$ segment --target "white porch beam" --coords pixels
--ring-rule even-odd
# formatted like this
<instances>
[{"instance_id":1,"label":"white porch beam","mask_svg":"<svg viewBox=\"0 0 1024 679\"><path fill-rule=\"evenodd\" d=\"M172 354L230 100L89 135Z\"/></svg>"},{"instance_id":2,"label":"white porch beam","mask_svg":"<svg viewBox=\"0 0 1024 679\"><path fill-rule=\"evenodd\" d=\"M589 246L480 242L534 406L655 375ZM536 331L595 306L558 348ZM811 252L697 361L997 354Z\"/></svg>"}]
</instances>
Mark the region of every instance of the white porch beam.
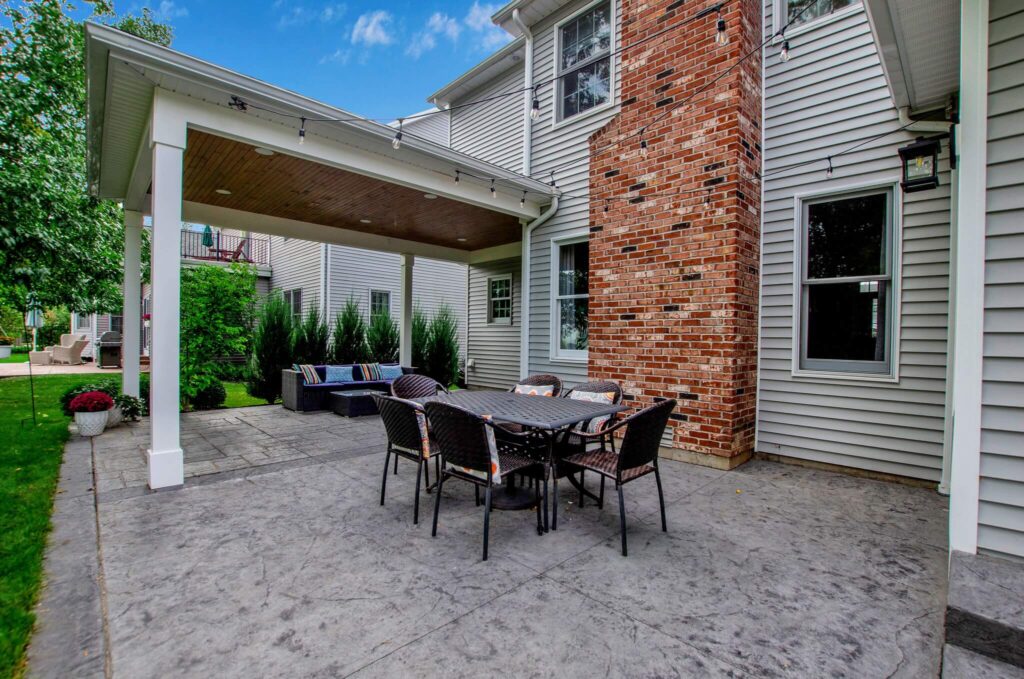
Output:
<instances>
[{"instance_id":1,"label":"white porch beam","mask_svg":"<svg viewBox=\"0 0 1024 679\"><path fill-rule=\"evenodd\" d=\"M522 192L518 190L513 195L499 187L496 197L491 197L489 184L466 180L455 184L453 175L419 166L364 149L352 144L344 144L319 136L308 125L304 145L298 145L297 127L262 119L253 112L243 113L181 95L164 92L164 98L175 110L175 115L187 119L188 127L256 146L262 146L279 152L377 179L445 197L521 218L534 219L540 214L540 205L528 195L524 205L520 206ZM415 152L410 150L410 161Z\"/></svg>"},{"instance_id":2,"label":"white porch beam","mask_svg":"<svg viewBox=\"0 0 1024 679\"><path fill-rule=\"evenodd\" d=\"M469 253L468 264L476 264L505 259L516 258L521 256L522 245L521 241L509 243L473 251Z\"/></svg>"},{"instance_id":3,"label":"white porch beam","mask_svg":"<svg viewBox=\"0 0 1024 679\"><path fill-rule=\"evenodd\" d=\"M974 554L977 550L980 480L980 454L983 351L987 151L988 2L963 0L961 4L960 99L959 151L957 213L955 221L955 266L954 297L955 338L953 365L953 440L950 476L950 549Z\"/></svg>"},{"instance_id":4,"label":"white porch beam","mask_svg":"<svg viewBox=\"0 0 1024 679\"><path fill-rule=\"evenodd\" d=\"M143 223L143 216L140 212L125 210L124 262L122 325L122 357L123 362L122 383L122 391L128 395L139 397L141 313L141 235Z\"/></svg>"},{"instance_id":5,"label":"white porch beam","mask_svg":"<svg viewBox=\"0 0 1024 679\"><path fill-rule=\"evenodd\" d=\"M412 366L412 327L413 305L413 276L415 257L410 254L401 254L401 307L399 364L407 367Z\"/></svg>"},{"instance_id":6,"label":"white porch beam","mask_svg":"<svg viewBox=\"0 0 1024 679\"><path fill-rule=\"evenodd\" d=\"M183 205L183 217L186 221L213 225L225 228L243 229L266 234L392 253L405 253L448 261L469 262L470 251L371 234L359 231L294 220L210 205L186 201Z\"/></svg>"},{"instance_id":7,"label":"white porch beam","mask_svg":"<svg viewBox=\"0 0 1024 679\"><path fill-rule=\"evenodd\" d=\"M182 189L185 140L185 121L163 105L162 90L157 89L154 97L152 161L153 171L152 194L152 340L150 378L151 382L150 433L151 439L148 454L149 486L153 489L183 486L183 452L180 446L180 386L179 382L180 284L180 233L182 221Z\"/></svg>"}]
</instances>

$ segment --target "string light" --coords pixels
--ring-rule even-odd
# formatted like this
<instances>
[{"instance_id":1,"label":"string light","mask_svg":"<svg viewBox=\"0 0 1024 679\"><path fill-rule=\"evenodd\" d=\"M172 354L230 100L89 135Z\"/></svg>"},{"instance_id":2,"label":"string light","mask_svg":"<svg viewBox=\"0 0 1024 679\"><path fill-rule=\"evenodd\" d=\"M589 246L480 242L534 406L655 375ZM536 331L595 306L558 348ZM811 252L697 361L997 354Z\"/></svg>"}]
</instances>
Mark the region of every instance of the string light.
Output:
<instances>
[{"instance_id":1,"label":"string light","mask_svg":"<svg viewBox=\"0 0 1024 679\"><path fill-rule=\"evenodd\" d=\"M399 117L399 128L392 142L393 149L400 150L402 137L403 119Z\"/></svg>"},{"instance_id":2,"label":"string light","mask_svg":"<svg viewBox=\"0 0 1024 679\"><path fill-rule=\"evenodd\" d=\"M299 144L302 145L304 144L306 135L305 126L306 118L302 117L301 119L301 123L298 135L299 137Z\"/></svg>"},{"instance_id":3,"label":"string light","mask_svg":"<svg viewBox=\"0 0 1024 679\"><path fill-rule=\"evenodd\" d=\"M728 43L729 39L726 27L726 22L719 12L717 24L717 31L715 39L716 43L720 46L724 46Z\"/></svg>"},{"instance_id":4,"label":"string light","mask_svg":"<svg viewBox=\"0 0 1024 679\"><path fill-rule=\"evenodd\" d=\"M784 40L781 47L780 56L780 60L783 62L788 62L790 59L790 45L788 40Z\"/></svg>"},{"instance_id":5,"label":"string light","mask_svg":"<svg viewBox=\"0 0 1024 679\"><path fill-rule=\"evenodd\" d=\"M648 142L643 138L641 138L640 143L640 151L642 156L647 157L649 152Z\"/></svg>"},{"instance_id":6,"label":"string light","mask_svg":"<svg viewBox=\"0 0 1024 679\"><path fill-rule=\"evenodd\" d=\"M525 206L527 194L527 190L524 190L519 204L521 208Z\"/></svg>"},{"instance_id":7,"label":"string light","mask_svg":"<svg viewBox=\"0 0 1024 679\"><path fill-rule=\"evenodd\" d=\"M532 107L530 113L531 119L535 121L539 119L540 113L540 103L536 93L536 86L533 89L533 94Z\"/></svg>"},{"instance_id":8,"label":"string light","mask_svg":"<svg viewBox=\"0 0 1024 679\"><path fill-rule=\"evenodd\" d=\"M457 186L460 182L460 174L461 174L459 170L455 170L455 183Z\"/></svg>"},{"instance_id":9,"label":"string light","mask_svg":"<svg viewBox=\"0 0 1024 679\"><path fill-rule=\"evenodd\" d=\"M826 179L832 179L834 170L832 163L832 157L828 155L827 160L828 166L826 172Z\"/></svg>"},{"instance_id":10,"label":"string light","mask_svg":"<svg viewBox=\"0 0 1024 679\"><path fill-rule=\"evenodd\" d=\"M495 179L492 178L491 181L490 191L491 197L492 199L496 199Z\"/></svg>"}]
</instances>

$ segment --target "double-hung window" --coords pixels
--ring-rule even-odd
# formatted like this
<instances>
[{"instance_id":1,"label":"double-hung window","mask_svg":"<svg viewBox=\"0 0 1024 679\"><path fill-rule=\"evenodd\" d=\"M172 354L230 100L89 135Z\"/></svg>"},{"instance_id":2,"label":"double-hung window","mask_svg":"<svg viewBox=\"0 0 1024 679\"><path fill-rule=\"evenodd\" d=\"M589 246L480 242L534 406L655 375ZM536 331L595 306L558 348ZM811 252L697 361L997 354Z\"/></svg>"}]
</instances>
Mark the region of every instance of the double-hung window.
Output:
<instances>
[{"instance_id":1,"label":"double-hung window","mask_svg":"<svg viewBox=\"0 0 1024 679\"><path fill-rule=\"evenodd\" d=\"M123 333L123 314L112 314L110 317L110 330L119 333Z\"/></svg>"},{"instance_id":2,"label":"double-hung window","mask_svg":"<svg viewBox=\"0 0 1024 679\"><path fill-rule=\"evenodd\" d=\"M553 359L586 359L588 346L589 284L589 242L585 239L568 241L557 241L553 244L554 276L553 342L554 346Z\"/></svg>"},{"instance_id":3,"label":"double-hung window","mask_svg":"<svg viewBox=\"0 0 1024 679\"><path fill-rule=\"evenodd\" d=\"M291 311L293 322L298 323L302 321L302 291L299 287L298 289L284 290L284 298Z\"/></svg>"},{"instance_id":4,"label":"double-hung window","mask_svg":"<svg viewBox=\"0 0 1024 679\"><path fill-rule=\"evenodd\" d=\"M802 370L891 375L893 366L894 282L893 272L895 259L894 194L891 188L808 199L802 201L801 238L799 334L800 340L799 366Z\"/></svg>"},{"instance_id":5,"label":"double-hung window","mask_svg":"<svg viewBox=\"0 0 1024 679\"><path fill-rule=\"evenodd\" d=\"M511 325L512 319L512 279L511 274L489 278L487 282L488 292L488 323L499 325Z\"/></svg>"},{"instance_id":6,"label":"double-hung window","mask_svg":"<svg viewBox=\"0 0 1024 679\"><path fill-rule=\"evenodd\" d=\"M855 4L856 0L777 0L777 9L779 18L783 20L781 24L790 24L795 27L829 16ZM810 1L810 7L804 8Z\"/></svg>"},{"instance_id":7,"label":"double-hung window","mask_svg":"<svg viewBox=\"0 0 1024 679\"><path fill-rule=\"evenodd\" d=\"M370 317L372 318L379 314L385 314L390 315L390 291L384 290L370 290Z\"/></svg>"},{"instance_id":8,"label":"double-hung window","mask_svg":"<svg viewBox=\"0 0 1024 679\"><path fill-rule=\"evenodd\" d=\"M612 8L608 0L593 6L558 27L557 34L556 60L558 80L556 91L557 120L564 120L611 101Z\"/></svg>"}]
</instances>

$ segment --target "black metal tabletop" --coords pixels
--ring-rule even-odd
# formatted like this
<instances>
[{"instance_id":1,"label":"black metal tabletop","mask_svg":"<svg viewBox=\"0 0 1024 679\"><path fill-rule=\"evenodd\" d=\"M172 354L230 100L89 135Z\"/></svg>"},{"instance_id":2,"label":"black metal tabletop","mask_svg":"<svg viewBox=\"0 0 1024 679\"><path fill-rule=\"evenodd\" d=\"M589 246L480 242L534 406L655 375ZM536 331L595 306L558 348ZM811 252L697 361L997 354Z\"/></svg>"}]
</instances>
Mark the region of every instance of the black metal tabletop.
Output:
<instances>
[{"instance_id":1,"label":"black metal tabletop","mask_svg":"<svg viewBox=\"0 0 1024 679\"><path fill-rule=\"evenodd\" d=\"M479 415L490 415L494 420L522 425L526 427L551 431L606 415L610 415L626 410L626 406L599 403L573 399L523 395L510 392L461 390L448 394L412 399L420 404L430 401L437 401L459 406Z\"/></svg>"}]
</instances>

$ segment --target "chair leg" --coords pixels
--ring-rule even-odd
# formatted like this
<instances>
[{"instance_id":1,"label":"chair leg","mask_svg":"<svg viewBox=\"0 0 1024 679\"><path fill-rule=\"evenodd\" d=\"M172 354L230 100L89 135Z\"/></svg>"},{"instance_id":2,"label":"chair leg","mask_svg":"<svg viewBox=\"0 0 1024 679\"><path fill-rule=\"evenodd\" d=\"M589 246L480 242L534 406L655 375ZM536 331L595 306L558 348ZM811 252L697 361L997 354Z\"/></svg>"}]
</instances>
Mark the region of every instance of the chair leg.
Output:
<instances>
[{"instance_id":1,"label":"chair leg","mask_svg":"<svg viewBox=\"0 0 1024 679\"><path fill-rule=\"evenodd\" d=\"M660 508L662 527L663 532L667 532L667 528L665 504L663 494L662 485L660 477L660 472L655 465L655 477L658 491Z\"/></svg>"},{"instance_id":2,"label":"chair leg","mask_svg":"<svg viewBox=\"0 0 1024 679\"><path fill-rule=\"evenodd\" d=\"M484 521L483 544L483 561L488 561L489 530L489 520L491 505L491 500L492 490L490 485L488 485L485 490L485 508Z\"/></svg>"},{"instance_id":3,"label":"chair leg","mask_svg":"<svg viewBox=\"0 0 1024 679\"><path fill-rule=\"evenodd\" d=\"M617 484L620 518L620 526L622 555L627 557L627 547L626 528L624 502L622 484Z\"/></svg>"},{"instance_id":4,"label":"chair leg","mask_svg":"<svg viewBox=\"0 0 1024 679\"><path fill-rule=\"evenodd\" d=\"M417 465L417 473L415 489L414 510L414 525L418 525L419 505L420 489L423 467L424 469L424 464L421 460Z\"/></svg>"},{"instance_id":5,"label":"chair leg","mask_svg":"<svg viewBox=\"0 0 1024 679\"><path fill-rule=\"evenodd\" d=\"M580 474L580 487L578 505L580 508L584 508L585 496L584 490L585 486L585 469L581 469Z\"/></svg>"},{"instance_id":6,"label":"chair leg","mask_svg":"<svg viewBox=\"0 0 1024 679\"><path fill-rule=\"evenodd\" d=\"M439 477L436 492L435 504L432 529L432 537L436 537L437 533L439 510L441 499L444 474L442 473Z\"/></svg>"},{"instance_id":7,"label":"chair leg","mask_svg":"<svg viewBox=\"0 0 1024 679\"><path fill-rule=\"evenodd\" d=\"M481 503L480 499L479 486L478 486L474 484L475 502L475 506L479 507Z\"/></svg>"},{"instance_id":8,"label":"chair leg","mask_svg":"<svg viewBox=\"0 0 1024 679\"><path fill-rule=\"evenodd\" d=\"M391 452L389 447L387 451L382 482L381 489L380 500L380 504L382 507L385 503L385 498L386 484L388 473Z\"/></svg>"},{"instance_id":9,"label":"chair leg","mask_svg":"<svg viewBox=\"0 0 1024 679\"><path fill-rule=\"evenodd\" d=\"M398 467L398 455L395 456L394 465L394 474L397 475Z\"/></svg>"},{"instance_id":10,"label":"chair leg","mask_svg":"<svg viewBox=\"0 0 1024 679\"><path fill-rule=\"evenodd\" d=\"M551 526L552 530L557 530L559 500L557 468L553 468L553 494L552 498L553 502L552 507L552 519Z\"/></svg>"},{"instance_id":11,"label":"chair leg","mask_svg":"<svg viewBox=\"0 0 1024 679\"><path fill-rule=\"evenodd\" d=\"M536 504L537 530L539 535L543 534L542 514L541 505L541 494L539 482L536 478L531 479L533 487Z\"/></svg>"},{"instance_id":12,"label":"chair leg","mask_svg":"<svg viewBox=\"0 0 1024 679\"><path fill-rule=\"evenodd\" d=\"M424 488L427 493L430 493L430 488L429 465L429 459L421 460L424 467L424 472L425 476L424 483Z\"/></svg>"},{"instance_id":13,"label":"chair leg","mask_svg":"<svg viewBox=\"0 0 1024 679\"><path fill-rule=\"evenodd\" d=\"M604 475L601 475L600 482L600 489L598 505L599 509L603 509L604 496L605 492L605 479Z\"/></svg>"}]
</instances>

